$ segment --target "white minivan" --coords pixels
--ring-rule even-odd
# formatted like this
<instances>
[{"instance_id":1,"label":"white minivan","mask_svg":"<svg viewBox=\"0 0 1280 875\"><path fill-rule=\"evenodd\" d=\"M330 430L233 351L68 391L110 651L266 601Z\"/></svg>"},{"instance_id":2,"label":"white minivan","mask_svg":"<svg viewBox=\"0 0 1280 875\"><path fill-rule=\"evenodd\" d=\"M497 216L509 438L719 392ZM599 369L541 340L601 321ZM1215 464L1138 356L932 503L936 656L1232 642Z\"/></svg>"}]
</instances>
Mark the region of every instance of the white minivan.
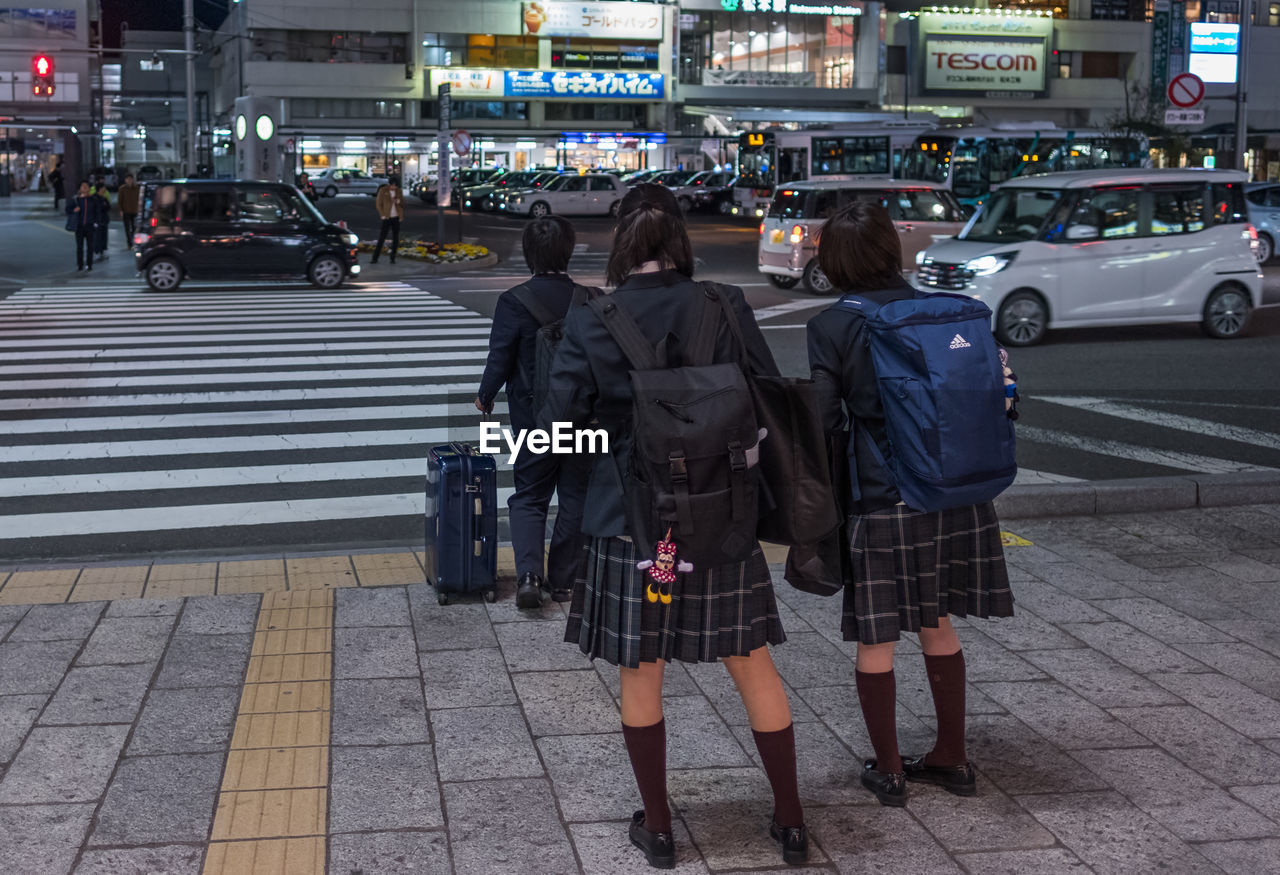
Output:
<instances>
[{"instance_id":1,"label":"white minivan","mask_svg":"<svg viewBox=\"0 0 1280 875\"><path fill-rule=\"evenodd\" d=\"M821 296L832 293L832 284L817 264L817 232L830 214L853 201L875 202L886 208L898 231L902 246L904 266L909 269L914 264L916 253L931 245L937 237L951 237L963 228L965 219L959 204L948 190L931 183L876 179L861 181L793 183L778 190L761 225L758 249L758 267L776 287L787 289L802 281L807 291Z\"/></svg>"},{"instance_id":2,"label":"white minivan","mask_svg":"<svg viewBox=\"0 0 1280 875\"><path fill-rule=\"evenodd\" d=\"M1045 174L1014 179L998 188L956 238L936 243L917 257L916 283L926 288L970 294L992 308L996 336L1008 346L1037 344L1051 328L1199 321L1213 338L1241 336L1252 310L1261 303L1262 277L1252 250L1253 228L1248 222L1243 171L1172 169L1166 170L1103 170Z\"/></svg>"}]
</instances>

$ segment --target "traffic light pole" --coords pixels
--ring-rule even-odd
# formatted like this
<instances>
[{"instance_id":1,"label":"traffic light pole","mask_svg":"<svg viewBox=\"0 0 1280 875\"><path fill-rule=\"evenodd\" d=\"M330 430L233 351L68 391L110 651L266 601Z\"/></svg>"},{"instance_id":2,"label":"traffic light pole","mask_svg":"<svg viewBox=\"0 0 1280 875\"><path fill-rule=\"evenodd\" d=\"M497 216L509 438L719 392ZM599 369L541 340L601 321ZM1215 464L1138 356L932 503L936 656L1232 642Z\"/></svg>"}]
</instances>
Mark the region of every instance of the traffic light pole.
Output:
<instances>
[{"instance_id":1,"label":"traffic light pole","mask_svg":"<svg viewBox=\"0 0 1280 875\"><path fill-rule=\"evenodd\" d=\"M1241 0L1240 30L1237 63L1237 88L1234 125L1235 129L1234 168L1247 171L1246 162L1248 148L1247 141L1247 93L1248 89L1250 33L1253 20L1253 0Z\"/></svg>"},{"instance_id":2,"label":"traffic light pole","mask_svg":"<svg viewBox=\"0 0 1280 875\"><path fill-rule=\"evenodd\" d=\"M186 147L184 157L185 172L188 177L196 175L196 144L195 89L195 67L194 36L195 24L193 7L195 0L184 0L183 17L185 60L185 105L186 127Z\"/></svg>"}]
</instances>

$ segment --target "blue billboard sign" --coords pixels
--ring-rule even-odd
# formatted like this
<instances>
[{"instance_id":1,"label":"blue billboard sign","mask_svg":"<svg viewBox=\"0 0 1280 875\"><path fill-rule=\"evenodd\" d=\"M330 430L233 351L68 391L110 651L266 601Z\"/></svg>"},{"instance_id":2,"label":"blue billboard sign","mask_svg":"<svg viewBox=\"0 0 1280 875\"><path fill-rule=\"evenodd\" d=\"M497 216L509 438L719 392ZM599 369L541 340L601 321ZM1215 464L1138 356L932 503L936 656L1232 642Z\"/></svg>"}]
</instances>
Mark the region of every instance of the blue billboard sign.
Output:
<instances>
[{"instance_id":1,"label":"blue billboard sign","mask_svg":"<svg viewBox=\"0 0 1280 875\"><path fill-rule=\"evenodd\" d=\"M659 73L592 71L588 70L506 70L505 75L505 97L564 99L585 98L653 101L664 99L664 75Z\"/></svg>"},{"instance_id":2,"label":"blue billboard sign","mask_svg":"<svg viewBox=\"0 0 1280 875\"><path fill-rule=\"evenodd\" d=\"M1191 53L1237 54L1239 50L1240 28L1238 24L1222 24L1202 22L1193 22L1191 26L1190 49Z\"/></svg>"}]
</instances>

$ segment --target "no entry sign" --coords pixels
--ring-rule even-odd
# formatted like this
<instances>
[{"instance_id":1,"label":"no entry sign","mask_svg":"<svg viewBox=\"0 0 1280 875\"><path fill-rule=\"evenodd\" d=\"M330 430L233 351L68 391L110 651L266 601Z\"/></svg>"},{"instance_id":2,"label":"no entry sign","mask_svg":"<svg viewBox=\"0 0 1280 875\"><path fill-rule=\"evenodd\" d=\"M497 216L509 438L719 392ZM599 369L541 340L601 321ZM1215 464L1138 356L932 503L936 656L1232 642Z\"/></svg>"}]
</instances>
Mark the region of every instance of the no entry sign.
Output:
<instances>
[{"instance_id":1,"label":"no entry sign","mask_svg":"<svg viewBox=\"0 0 1280 875\"><path fill-rule=\"evenodd\" d=\"M1205 88L1204 83L1197 75L1190 73L1181 73L1172 79L1167 88L1167 95L1169 100L1174 106L1184 109L1196 106L1204 96Z\"/></svg>"}]
</instances>

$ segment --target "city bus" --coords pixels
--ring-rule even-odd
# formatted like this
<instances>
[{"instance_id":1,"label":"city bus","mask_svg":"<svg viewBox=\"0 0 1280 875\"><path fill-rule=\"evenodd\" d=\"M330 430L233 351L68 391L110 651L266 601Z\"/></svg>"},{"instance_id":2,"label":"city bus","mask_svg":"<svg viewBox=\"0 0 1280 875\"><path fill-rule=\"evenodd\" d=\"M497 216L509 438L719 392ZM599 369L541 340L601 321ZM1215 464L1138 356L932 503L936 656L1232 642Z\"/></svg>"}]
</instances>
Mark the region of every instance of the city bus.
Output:
<instances>
[{"instance_id":1,"label":"city bus","mask_svg":"<svg viewBox=\"0 0 1280 875\"><path fill-rule=\"evenodd\" d=\"M899 175L903 178L941 184L950 189L961 203L968 206L979 206L994 188L1011 178L1037 173L1075 170L1140 167L1149 163L1145 143L1119 138L1097 130L1061 129L1052 123L1004 123L993 127L943 128L918 136L908 151Z\"/></svg>"},{"instance_id":2,"label":"city bus","mask_svg":"<svg viewBox=\"0 0 1280 875\"><path fill-rule=\"evenodd\" d=\"M761 219L766 213L778 186L797 181L844 181L898 176L903 161L918 136L936 127L936 117L840 125L830 128L787 131L746 132L739 135L736 164L737 179L733 195L732 214Z\"/></svg>"}]
</instances>

